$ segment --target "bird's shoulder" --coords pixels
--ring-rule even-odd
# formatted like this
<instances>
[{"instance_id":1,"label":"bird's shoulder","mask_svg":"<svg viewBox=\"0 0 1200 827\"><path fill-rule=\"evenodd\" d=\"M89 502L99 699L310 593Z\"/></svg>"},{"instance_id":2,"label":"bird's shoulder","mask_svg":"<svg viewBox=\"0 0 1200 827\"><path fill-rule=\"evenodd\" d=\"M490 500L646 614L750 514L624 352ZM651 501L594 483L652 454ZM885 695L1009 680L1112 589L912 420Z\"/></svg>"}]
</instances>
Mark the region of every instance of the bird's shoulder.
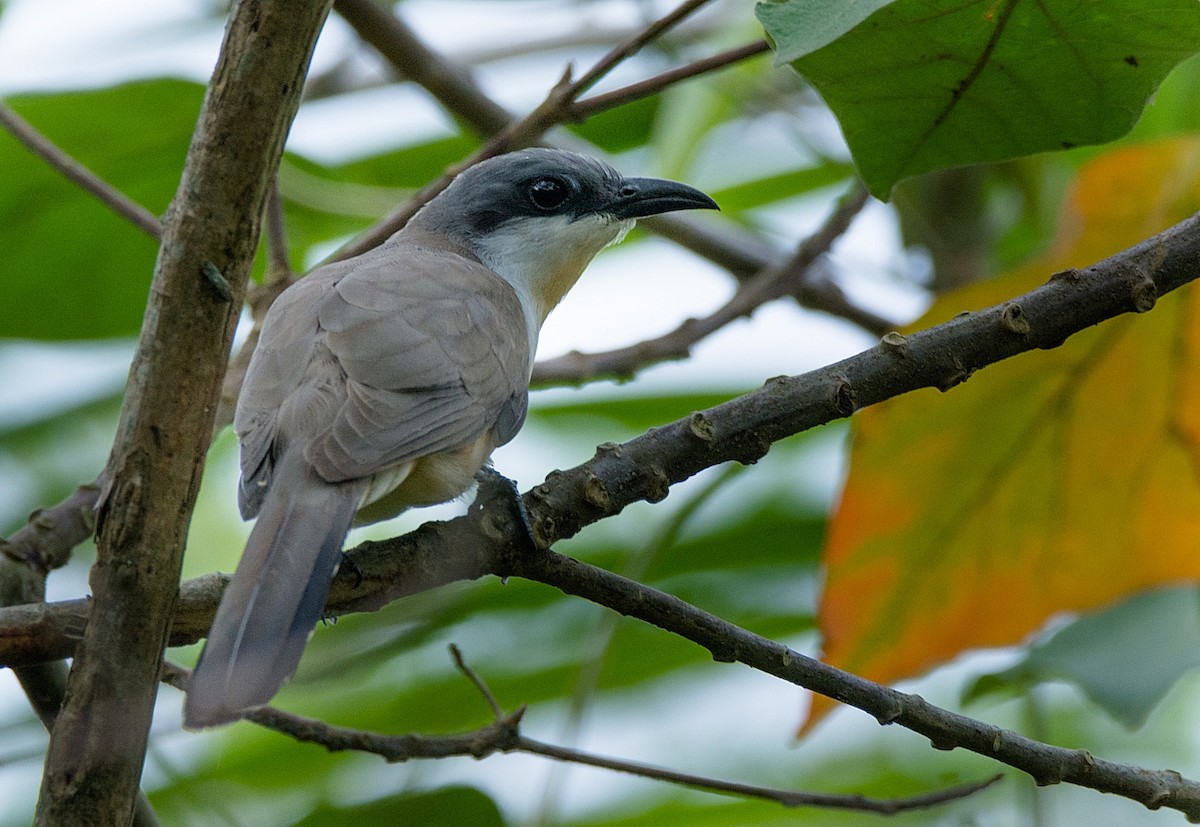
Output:
<instances>
[{"instance_id":1,"label":"bird's shoulder","mask_svg":"<svg viewBox=\"0 0 1200 827\"><path fill-rule=\"evenodd\" d=\"M514 288L462 248L420 243L393 244L344 274L322 299L318 312L319 327L349 378L377 388L390 389L428 386L455 379L462 371L477 372L484 364L515 382L526 378L530 358L526 317Z\"/></svg>"}]
</instances>

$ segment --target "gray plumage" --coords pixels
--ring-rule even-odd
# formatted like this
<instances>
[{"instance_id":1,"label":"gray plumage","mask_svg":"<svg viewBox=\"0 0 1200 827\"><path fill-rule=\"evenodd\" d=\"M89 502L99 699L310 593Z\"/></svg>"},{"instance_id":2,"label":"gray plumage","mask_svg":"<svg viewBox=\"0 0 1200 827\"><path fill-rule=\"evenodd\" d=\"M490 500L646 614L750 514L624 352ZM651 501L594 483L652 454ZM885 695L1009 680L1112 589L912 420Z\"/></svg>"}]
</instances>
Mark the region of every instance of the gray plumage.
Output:
<instances>
[{"instance_id":1,"label":"gray plumage","mask_svg":"<svg viewBox=\"0 0 1200 827\"><path fill-rule=\"evenodd\" d=\"M471 167L381 247L353 259L319 268L284 292L269 310L243 386L234 423L241 445L239 505L244 518L258 517L240 564L221 601L205 647L189 685L183 714L188 727L203 727L238 719L247 710L265 704L294 672L309 634L320 616L352 522L383 519L411 507L444 502L464 492L493 449L511 440L525 419L533 354L541 322L600 248L620 236L637 216L674 209L716 206L704 195L683 185L651 179L625 179L601 162L554 150L524 150Z\"/></svg>"}]
</instances>

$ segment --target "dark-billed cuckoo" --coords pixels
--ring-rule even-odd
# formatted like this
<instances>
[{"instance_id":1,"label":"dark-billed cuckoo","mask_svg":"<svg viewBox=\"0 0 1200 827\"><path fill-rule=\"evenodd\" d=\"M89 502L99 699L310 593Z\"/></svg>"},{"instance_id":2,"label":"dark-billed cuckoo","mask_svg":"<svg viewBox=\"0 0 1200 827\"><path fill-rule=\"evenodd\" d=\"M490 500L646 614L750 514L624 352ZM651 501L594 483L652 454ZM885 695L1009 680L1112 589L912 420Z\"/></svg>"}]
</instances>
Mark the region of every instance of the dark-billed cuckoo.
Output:
<instances>
[{"instance_id":1,"label":"dark-billed cuckoo","mask_svg":"<svg viewBox=\"0 0 1200 827\"><path fill-rule=\"evenodd\" d=\"M624 177L604 163L569 152L529 148L470 167L381 246L360 256L318 268L281 294L268 313L241 392L234 423L241 447L240 511L245 519L258 516L238 567L221 600L205 646L188 687L183 720L192 729L231 721L268 702L296 669L304 646L322 612L350 525L388 518L410 507L443 503L466 492L494 449L512 439L525 419L533 357L542 323L600 249L622 238L637 218L681 209L717 208L712 199L691 187L665 180Z\"/></svg>"}]
</instances>

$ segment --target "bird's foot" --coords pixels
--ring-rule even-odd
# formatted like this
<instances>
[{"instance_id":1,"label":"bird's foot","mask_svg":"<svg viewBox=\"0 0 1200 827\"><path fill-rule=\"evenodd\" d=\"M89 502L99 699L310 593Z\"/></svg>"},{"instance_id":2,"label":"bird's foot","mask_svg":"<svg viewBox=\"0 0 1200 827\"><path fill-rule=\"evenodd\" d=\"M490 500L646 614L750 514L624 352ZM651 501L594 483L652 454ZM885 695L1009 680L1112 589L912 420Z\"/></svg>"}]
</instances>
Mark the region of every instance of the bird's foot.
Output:
<instances>
[{"instance_id":1,"label":"bird's foot","mask_svg":"<svg viewBox=\"0 0 1200 827\"><path fill-rule=\"evenodd\" d=\"M540 547L536 539L529 514L517 485L513 480L504 476L489 465L485 465L474 476L480 488L471 509L482 508L488 503L493 502L507 508L510 521L515 524L518 544L526 546L527 551L538 552Z\"/></svg>"}]
</instances>

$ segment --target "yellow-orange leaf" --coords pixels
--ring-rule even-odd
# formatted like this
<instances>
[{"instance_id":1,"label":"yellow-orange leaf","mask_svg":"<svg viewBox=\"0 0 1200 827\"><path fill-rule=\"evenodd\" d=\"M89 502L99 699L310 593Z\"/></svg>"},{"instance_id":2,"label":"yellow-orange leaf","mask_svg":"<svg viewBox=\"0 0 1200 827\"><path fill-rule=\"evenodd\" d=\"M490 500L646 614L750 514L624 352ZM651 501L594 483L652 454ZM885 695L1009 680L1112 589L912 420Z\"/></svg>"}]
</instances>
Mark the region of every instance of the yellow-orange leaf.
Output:
<instances>
[{"instance_id":1,"label":"yellow-orange leaf","mask_svg":"<svg viewBox=\"0 0 1200 827\"><path fill-rule=\"evenodd\" d=\"M1121 317L1075 336L1057 350L1029 353L988 368L953 392L921 391L863 411L855 417L849 477L825 546L827 579L819 615L828 662L884 684L923 672L968 649L1019 643L1056 613L1097 607L1153 585L1200 578L1200 291L1187 287L1163 298L1149 315ZM1155 233L1200 209L1200 140L1184 139L1119 150L1084 168L1069 197L1055 251L1034 265L941 298L919 326L935 324L960 311L994 305L1032 288L1057 270L1086 266ZM834 702L817 697L807 728L829 711Z\"/></svg>"}]
</instances>

